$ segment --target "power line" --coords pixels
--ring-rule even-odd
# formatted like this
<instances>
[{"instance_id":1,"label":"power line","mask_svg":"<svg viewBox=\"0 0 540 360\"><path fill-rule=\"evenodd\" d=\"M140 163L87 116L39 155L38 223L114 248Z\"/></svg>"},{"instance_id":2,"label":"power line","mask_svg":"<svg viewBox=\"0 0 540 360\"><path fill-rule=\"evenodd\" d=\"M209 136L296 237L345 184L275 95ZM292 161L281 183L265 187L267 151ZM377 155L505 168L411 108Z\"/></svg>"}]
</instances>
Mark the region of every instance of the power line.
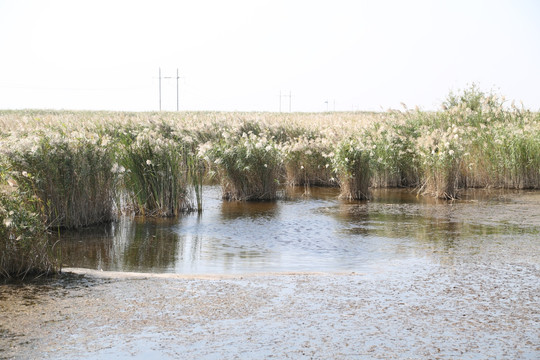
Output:
<instances>
[{"instance_id":1,"label":"power line","mask_svg":"<svg viewBox=\"0 0 540 360\"><path fill-rule=\"evenodd\" d=\"M179 78L180 80L179 74L179 70L177 67L176 72L176 77L166 76L167 77L162 77L161 72L161 66L159 69L159 111L163 110L162 109L162 83L161 79L176 79L176 111L179 111Z\"/></svg>"}]
</instances>

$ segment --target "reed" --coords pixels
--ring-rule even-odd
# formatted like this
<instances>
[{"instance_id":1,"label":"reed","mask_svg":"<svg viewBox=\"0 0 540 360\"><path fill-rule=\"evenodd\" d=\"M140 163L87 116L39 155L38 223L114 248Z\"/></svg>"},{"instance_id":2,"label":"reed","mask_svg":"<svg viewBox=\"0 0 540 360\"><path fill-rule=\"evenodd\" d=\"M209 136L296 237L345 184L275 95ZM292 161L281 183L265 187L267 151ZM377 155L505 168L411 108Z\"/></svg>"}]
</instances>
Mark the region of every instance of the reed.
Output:
<instances>
[{"instance_id":1,"label":"reed","mask_svg":"<svg viewBox=\"0 0 540 360\"><path fill-rule=\"evenodd\" d=\"M81 181L77 174L96 173L90 163L103 164L100 177L108 180L90 180L86 185L95 183L110 190L101 200L97 194L87 196L93 203L104 202L109 210L118 193L129 194L127 202L138 214L169 216L201 207L201 188L205 175L214 173L222 184L225 199L262 199L275 198L277 184L336 186L339 181L343 187L354 172L369 173L371 187L417 187L424 193L447 198L458 196L460 187L475 187L540 188L538 169L540 128L538 114L507 104L503 97L481 91L475 84L468 89L449 95L440 111L430 112L417 110L391 111L383 113L300 113L296 114L195 112L175 113L56 112L52 111L6 111L0 113L0 141L15 159L44 143L42 150L53 149L59 156L53 161L44 153L46 166L39 160L18 168L19 173L25 171L41 179L46 172L51 179L57 171L74 174L59 190L48 185L42 196L45 205L65 202L84 204L64 211L52 207L47 218L76 227L92 221L64 221L62 213L87 209L83 195L79 198L68 191ZM370 172L349 169L334 157L349 140L362 145L364 153L355 164ZM109 140L107 147L91 143ZM56 137L60 137L66 145L59 144ZM93 151L98 154L97 159L91 159ZM342 158L353 159L351 153ZM105 214L102 219L113 217ZM73 192L82 194L82 189Z\"/></svg>"},{"instance_id":2,"label":"reed","mask_svg":"<svg viewBox=\"0 0 540 360\"><path fill-rule=\"evenodd\" d=\"M2 163L4 171L0 171L0 279L25 278L29 276L39 276L54 273L59 270L59 264L54 253L54 246L48 243L45 224L39 212L37 199L20 189L14 180L8 177L6 171L7 165Z\"/></svg>"},{"instance_id":3,"label":"reed","mask_svg":"<svg viewBox=\"0 0 540 360\"><path fill-rule=\"evenodd\" d=\"M422 159L423 181L420 192L444 199L456 199L459 195L459 172L461 160L463 156L466 142L461 135L463 135L460 128L453 125L445 130L437 129L431 130L424 128L423 135L418 139L417 148Z\"/></svg>"},{"instance_id":4,"label":"reed","mask_svg":"<svg viewBox=\"0 0 540 360\"><path fill-rule=\"evenodd\" d=\"M341 191L339 197L349 200L364 200L369 199L369 187L371 182L370 159L370 149L356 138L354 139L348 139L341 142L337 146L335 152L332 157L334 170L337 176Z\"/></svg>"},{"instance_id":5,"label":"reed","mask_svg":"<svg viewBox=\"0 0 540 360\"><path fill-rule=\"evenodd\" d=\"M132 129L128 129L117 137L120 144L118 156L118 163L121 170L127 202L126 207L137 214L149 216L175 216L181 213L194 210L194 205L191 198L190 185L192 178L189 174L197 174L193 160L194 154L190 153L192 144L186 142L184 138L173 133L172 129L161 124L161 128L153 128L149 127ZM197 182L196 193L200 196L200 191ZM202 200L198 197L198 204Z\"/></svg>"},{"instance_id":6,"label":"reed","mask_svg":"<svg viewBox=\"0 0 540 360\"><path fill-rule=\"evenodd\" d=\"M463 155L459 177L460 187L488 187L522 189L540 189L539 169L540 147L540 127L539 114L531 112L516 106L513 101L510 106L506 105L503 97L491 93L487 94L480 91L474 85L471 89L467 89L459 96L451 95L445 105L446 110L442 113L440 117L444 116L447 126L456 126L462 131L463 146L467 147Z\"/></svg>"},{"instance_id":7,"label":"reed","mask_svg":"<svg viewBox=\"0 0 540 360\"><path fill-rule=\"evenodd\" d=\"M221 183L223 198L229 200L272 200L277 198L277 191L279 183L280 165L281 165L279 148L272 139L267 138L265 134L258 135L249 130L249 134L244 132L240 136L224 132L222 138L217 142L204 144L199 150L199 156L208 160L211 168L217 174Z\"/></svg>"},{"instance_id":8,"label":"reed","mask_svg":"<svg viewBox=\"0 0 540 360\"><path fill-rule=\"evenodd\" d=\"M418 135L415 131L408 118L402 114L398 113L389 113L387 117L378 122L372 124L364 133L362 137L364 142L371 144L370 148L371 160L370 167L372 175L372 181L371 186L376 187L417 187L420 181L419 176L419 162L415 147L416 141Z\"/></svg>"},{"instance_id":9,"label":"reed","mask_svg":"<svg viewBox=\"0 0 540 360\"><path fill-rule=\"evenodd\" d=\"M331 166L331 160L328 155L332 152L333 145L328 139L321 137L314 137L308 138L304 135L297 138L290 139L281 146L281 150L283 158L285 171L285 183L289 186L337 186Z\"/></svg>"},{"instance_id":10,"label":"reed","mask_svg":"<svg viewBox=\"0 0 540 360\"><path fill-rule=\"evenodd\" d=\"M269 200L277 198L279 185L341 186L341 198L356 200L369 198L369 187L414 187L422 194L448 199L458 198L461 189L467 187L489 187L523 189L540 189L540 114L528 111L491 92L486 93L474 85L467 89L449 94L440 111L428 112L419 109L378 113L226 113L214 112L146 113L45 111L40 110L0 111L0 166L2 266L4 274L17 274L54 271L56 265L50 259L51 249L42 243L44 229L52 227L76 228L114 220L119 210L147 216L174 216L186 211L202 210L202 183L213 175L222 185L223 197L230 200ZM12 264L27 257L26 265L6 265L13 259Z\"/></svg>"},{"instance_id":11,"label":"reed","mask_svg":"<svg viewBox=\"0 0 540 360\"><path fill-rule=\"evenodd\" d=\"M37 199L42 214L48 227L78 228L114 220L116 215L114 210L115 188L115 174L111 171L113 154L108 145L110 139L93 134L74 132L66 133L63 129L46 128L37 134L26 136L16 136L8 139L4 155L11 170L10 176L23 189Z\"/></svg>"},{"instance_id":12,"label":"reed","mask_svg":"<svg viewBox=\"0 0 540 360\"><path fill-rule=\"evenodd\" d=\"M535 189L539 188L540 182L540 131L532 129L529 127L522 128L510 127L501 125L492 129L491 138L485 142L485 147L482 149L488 153L484 155L487 162L488 181L486 183L487 186L494 187L518 189Z\"/></svg>"}]
</instances>

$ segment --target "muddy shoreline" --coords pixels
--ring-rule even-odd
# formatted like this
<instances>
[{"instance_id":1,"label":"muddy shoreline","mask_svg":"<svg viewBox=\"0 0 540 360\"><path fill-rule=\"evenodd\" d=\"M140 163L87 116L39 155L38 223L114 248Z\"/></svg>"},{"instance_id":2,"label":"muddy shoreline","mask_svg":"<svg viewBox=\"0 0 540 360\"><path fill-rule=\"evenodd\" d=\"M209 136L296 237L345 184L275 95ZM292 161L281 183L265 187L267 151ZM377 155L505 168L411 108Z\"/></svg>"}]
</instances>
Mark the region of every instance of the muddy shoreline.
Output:
<instances>
[{"instance_id":1,"label":"muddy shoreline","mask_svg":"<svg viewBox=\"0 0 540 360\"><path fill-rule=\"evenodd\" d=\"M0 328L0 359L76 358L89 359L157 358L212 359L292 358L297 359L401 358L450 359L536 359L540 357L540 269L537 264L517 263L464 263L451 267L419 262L367 274L353 273L276 273L216 276L204 275L147 274L102 272L82 269L67 269L61 277L46 284L4 285L0 294L1 323Z\"/></svg>"}]
</instances>

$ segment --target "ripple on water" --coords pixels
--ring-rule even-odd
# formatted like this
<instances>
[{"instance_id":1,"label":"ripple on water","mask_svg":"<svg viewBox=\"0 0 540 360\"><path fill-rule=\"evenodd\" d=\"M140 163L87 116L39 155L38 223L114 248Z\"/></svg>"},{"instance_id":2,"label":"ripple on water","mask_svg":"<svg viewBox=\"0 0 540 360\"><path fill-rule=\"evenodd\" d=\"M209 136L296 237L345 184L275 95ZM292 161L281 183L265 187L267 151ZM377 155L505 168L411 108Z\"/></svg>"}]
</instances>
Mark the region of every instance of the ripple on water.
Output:
<instances>
[{"instance_id":1,"label":"ripple on water","mask_svg":"<svg viewBox=\"0 0 540 360\"><path fill-rule=\"evenodd\" d=\"M512 254L517 259L528 259L540 250L538 239L540 224L540 192L466 191L462 200L449 202L418 196L409 190L392 189L374 191L372 201L352 202L338 200L337 189L314 188L306 195L303 190L288 193L287 199L270 202L233 202L221 201L219 187L206 187L204 209L201 215L186 215L176 219L148 220L125 218L108 226L62 234L62 260L68 266L107 270L176 273L240 273L269 271L365 271L386 266L393 261L414 261L426 258L436 264L450 264L456 261L473 261L490 256L497 260L504 254Z\"/></svg>"}]
</instances>

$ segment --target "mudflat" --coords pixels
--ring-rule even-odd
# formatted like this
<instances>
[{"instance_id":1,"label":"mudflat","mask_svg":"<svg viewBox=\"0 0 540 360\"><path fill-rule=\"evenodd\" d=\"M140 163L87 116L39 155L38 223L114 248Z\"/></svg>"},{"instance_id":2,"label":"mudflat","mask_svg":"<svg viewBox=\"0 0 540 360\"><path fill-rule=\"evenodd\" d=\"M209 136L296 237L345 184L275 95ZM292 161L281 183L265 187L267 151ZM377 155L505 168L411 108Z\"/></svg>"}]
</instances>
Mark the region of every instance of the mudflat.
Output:
<instances>
[{"instance_id":1,"label":"mudflat","mask_svg":"<svg viewBox=\"0 0 540 360\"><path fill-rule=\"evenodd\" d=\"M38 283L0 286L0 358L13 359L100 359L105 358L260 359L264 358L325 359L375 358L476 359L493 358L540 359L540 268L534 261L506 262L500 258L496 261L462 262L441 265L421 260L398 262L369 273L268 273L221 276L104 272L75 268L67 269L57 278Z\"/></svg>"}]
</instances>

